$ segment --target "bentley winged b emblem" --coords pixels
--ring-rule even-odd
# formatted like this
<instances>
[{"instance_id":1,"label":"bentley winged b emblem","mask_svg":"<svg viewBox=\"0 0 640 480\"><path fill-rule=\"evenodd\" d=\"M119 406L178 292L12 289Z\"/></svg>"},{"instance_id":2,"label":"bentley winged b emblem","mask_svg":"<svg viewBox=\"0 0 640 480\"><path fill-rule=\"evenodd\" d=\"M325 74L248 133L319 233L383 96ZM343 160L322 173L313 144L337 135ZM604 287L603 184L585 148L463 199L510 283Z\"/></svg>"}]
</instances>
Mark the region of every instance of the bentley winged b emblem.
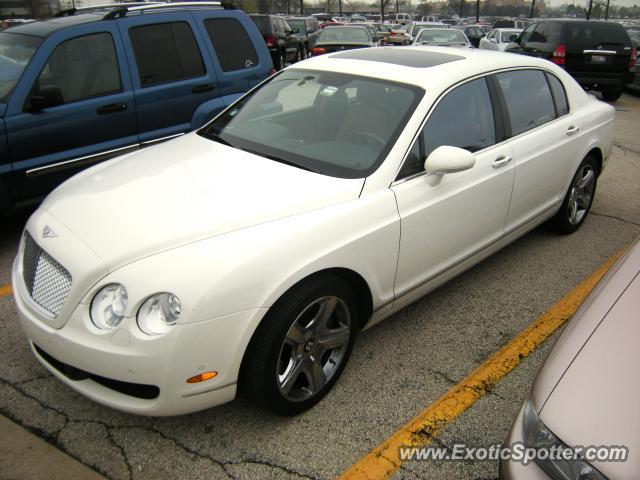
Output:
<instances>
[{"instance_id":1,"label":"bentley winged b emblem","mask_svg":"<svg viewBox=\"0 0 640 480\"><path fill-rule=\"evenodd\" d=\"M50 227L47 225L46 225L43 230L42 235L43 238L53 238L58 236L56 232Z\"/></svg>"}]
</instances>

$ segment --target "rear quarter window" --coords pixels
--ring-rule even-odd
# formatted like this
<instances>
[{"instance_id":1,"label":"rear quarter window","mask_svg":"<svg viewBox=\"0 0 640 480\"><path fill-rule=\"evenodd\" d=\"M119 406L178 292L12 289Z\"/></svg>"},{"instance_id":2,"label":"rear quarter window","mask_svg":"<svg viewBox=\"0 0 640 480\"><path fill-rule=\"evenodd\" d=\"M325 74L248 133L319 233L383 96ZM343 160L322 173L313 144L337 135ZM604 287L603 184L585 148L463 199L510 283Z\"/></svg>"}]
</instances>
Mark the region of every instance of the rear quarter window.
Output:
<instances>
[{"instance_id":1,"label":"rear quarter window","mask_svg":"<svg viewBox=\"0 0 640 480\"><path fill-rule=\"evenodd\" d=\"M558 117L565 115L569 113L569 108L565 90L561 82L558 78L551 74L547 73L547 77L551 90L556 108L556 110Z\"/></svg>"},{"instance_id":2,"label":"rear quarter window","mask_svg":"<svg viewBox=\"0 0 640 480\"><path fill-rule=\"evenodd\" d=\"M223 71L227 72L245 69L255 67L258 62L257 54L251 41L243 26L238 20L230 18L205 19L204 24Z\"/></svg>"}]
</instances>

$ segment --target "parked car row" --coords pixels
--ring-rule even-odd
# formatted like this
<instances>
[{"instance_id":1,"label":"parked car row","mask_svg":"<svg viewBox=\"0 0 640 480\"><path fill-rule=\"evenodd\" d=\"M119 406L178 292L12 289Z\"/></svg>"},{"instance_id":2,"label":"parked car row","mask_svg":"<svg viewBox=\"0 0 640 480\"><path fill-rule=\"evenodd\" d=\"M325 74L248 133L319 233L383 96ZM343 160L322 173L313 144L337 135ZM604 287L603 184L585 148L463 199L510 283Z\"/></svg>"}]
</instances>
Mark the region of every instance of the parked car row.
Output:
<instances>
[{"instance_id":1,"label":"parked car row","mask_svg":"<svg viewBox=\"0 0 640 480\"><path fill-rule=\"evenodd\" d=\"M12 27L0 33L0 211L10 211L27 203L36 202L67 178L90 165L190 131L203 125L249 89L268 77L272 71L272 62L264 42L254 24L244 12L217 7L175 3L64 10L59 17Z\"/></svg>"}]
</instances>

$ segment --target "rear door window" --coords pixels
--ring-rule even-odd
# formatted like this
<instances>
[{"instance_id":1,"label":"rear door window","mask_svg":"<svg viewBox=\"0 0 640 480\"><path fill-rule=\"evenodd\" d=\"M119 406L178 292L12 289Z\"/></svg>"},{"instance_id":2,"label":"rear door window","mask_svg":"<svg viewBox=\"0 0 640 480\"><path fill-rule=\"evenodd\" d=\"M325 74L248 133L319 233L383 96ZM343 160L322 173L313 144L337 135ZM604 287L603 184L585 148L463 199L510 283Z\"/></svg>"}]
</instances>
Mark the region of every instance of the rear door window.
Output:
<instances>
[{"instance_id":1,"label":"rear door window","mask_svg":"<svg viewBox=\"0 0 640 480\"><path fill-rule=\"evenodd\" d=\"M143 88L163 83L172 82L204 75L205 70L201 54L190 26L185 22L175 22L134 27L130 29L129 34L134 52L141 84Z\"/></svg>"},{"instance_id":2,"label":"rear door window","mask_svg":"<svg viewBox=\"0 0 640 480\"><path fill-rule=\"evenodd\" d=\"M251 68L257 65L258 61L258 57L253 45L242 24L235 19L229 18L218 18L205 20L204 24L223 71L226 72Z\"/></svg>"},{"instance_id":3,"label":"rear door window","mask_svg":"<svg viewBox=\"0 0 640 480\"><path fill-rule=\"evenodd\" d=\"M549 85L543 72L538 70L518 70L497 74L496 77L505 99L510 119L512 135L517 135L542 125L556 118L555 108Z\"/></svg>"}]
</instances>

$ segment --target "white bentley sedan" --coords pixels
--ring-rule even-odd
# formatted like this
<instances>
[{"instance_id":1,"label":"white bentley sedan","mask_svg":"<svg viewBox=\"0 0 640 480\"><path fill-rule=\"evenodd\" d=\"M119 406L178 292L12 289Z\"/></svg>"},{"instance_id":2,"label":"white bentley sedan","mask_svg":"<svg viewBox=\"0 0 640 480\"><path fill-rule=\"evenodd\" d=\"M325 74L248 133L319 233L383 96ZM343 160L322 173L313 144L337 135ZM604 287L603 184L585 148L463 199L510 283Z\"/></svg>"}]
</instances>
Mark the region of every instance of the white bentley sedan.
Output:
<instances>
[{"instance_id":1,"label":"white bentley sedan","mask_svg":"<svg viewBox=\"0 0 640 480\"><path fill-rule=\"evenodd\" d=\"M407 47L351 50L309 59L279 73L232 105L202 129L169 142L103 163L72 178L52 193L28 221L13 269L14 294L21 321L36 358L63 382L96 401L120 410L148 415L177 415L232 401L238 389L273 411L288 415L310 408L328 392L344 369L359 331L377 323L545 221L564 234L575 231L584 222L612 145L614 109L584 92L564 70L545 60L493 52L444 48Z\"/></svg>"}]
</instances>

